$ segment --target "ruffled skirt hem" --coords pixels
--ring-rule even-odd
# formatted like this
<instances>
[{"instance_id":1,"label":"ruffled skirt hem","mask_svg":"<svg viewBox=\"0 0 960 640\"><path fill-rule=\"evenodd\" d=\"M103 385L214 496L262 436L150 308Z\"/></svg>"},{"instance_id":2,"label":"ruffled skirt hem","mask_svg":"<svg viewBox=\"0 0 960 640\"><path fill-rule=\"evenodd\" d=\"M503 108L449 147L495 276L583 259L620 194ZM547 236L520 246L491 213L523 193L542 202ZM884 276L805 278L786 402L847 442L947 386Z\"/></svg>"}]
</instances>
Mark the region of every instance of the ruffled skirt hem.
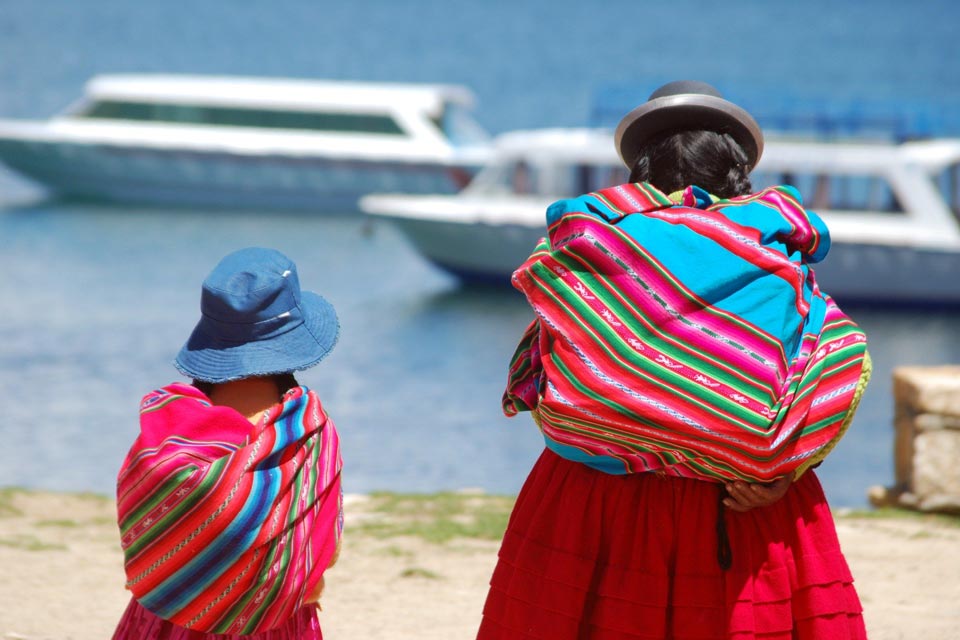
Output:
<instances>
[{"instance_id":1,"label":"ruffled skirt hem","mask_svg":"<svg viewBox=\"0 0 960 640\"><path fill-rule=\"evenodd\" d=\"M323 640L316 605L304 605L293 617L281 626L270 630L248 635L222 634L210 634L188 629L164 620L146 609L132 598L113 635L113 640Z\"/></svg>"},{"instance_id":2,"label":"ruffled skirt hem","mask_svg":"<svg viewBox=\"0 0 960 640\"><path fill-rule=\"evenodd\" d=\"M811 471L800 478L777 504L743 513L727 511L724 516L732 553L732 564L726 571L718 565L716 524L720 484L648 474L617 476L604 474L546 451L541 457L521 491L500 551L483 614L478 640L547 638L553 640L588 638L592 640L735 639L861 639L866 637L859 600L836 536L834 524L818 481Z\"/></svg>"}]
</instances>

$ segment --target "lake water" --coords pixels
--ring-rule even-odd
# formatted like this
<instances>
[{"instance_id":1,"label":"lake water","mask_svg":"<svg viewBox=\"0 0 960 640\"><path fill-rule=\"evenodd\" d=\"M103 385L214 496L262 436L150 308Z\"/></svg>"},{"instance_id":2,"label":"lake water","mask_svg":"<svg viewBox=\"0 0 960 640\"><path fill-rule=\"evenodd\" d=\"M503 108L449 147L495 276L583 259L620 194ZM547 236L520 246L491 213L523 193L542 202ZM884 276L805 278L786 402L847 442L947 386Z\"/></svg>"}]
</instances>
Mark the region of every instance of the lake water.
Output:
<instances>
[{"instance_id":1,"label":"lake water","mask_svg":"<svg viewBox=\"0 0 960 640\"><path fill-rule=\"evenodd\" d=\"M516 492L542 445L530 418L505 419L498 408L509 358L531 312L514 291L466 288L424 262L392 227L351 216L135 208L58 202L0 170L0 404L4 411L0 484L111 493L117 468L136 432L136 408L141 394L178 377L170 362L197 319L200 282L221 256L244 245L274 246L296 260L304 286L322 293L337 307L343 327L339 346L321 365L300 375L303 382L319 390L343 437L346 491L383 489L421 491L477 486L495 492ZM869 10L822 1L790 6L788 22L774 3L738 3L739 9L690 0L653 8L625 2L324 3L283 1L255 6L222 1L199 4L0 0L0 117L46 117L76 98L88 76L105 71L161 71L466 83L478 94L478 119L491 130L586 123L593 92L607 83L648 83L650 78L699 77L721 86L749 82L825 94L960 100L960 9L953 2L872 3ZM957 311L848 308L868 333L876 373L852 429L819 471L833 505L863 506L867 486L892 482L892 369L898 365L960 363Z\"/></svg>"}]
</instances>

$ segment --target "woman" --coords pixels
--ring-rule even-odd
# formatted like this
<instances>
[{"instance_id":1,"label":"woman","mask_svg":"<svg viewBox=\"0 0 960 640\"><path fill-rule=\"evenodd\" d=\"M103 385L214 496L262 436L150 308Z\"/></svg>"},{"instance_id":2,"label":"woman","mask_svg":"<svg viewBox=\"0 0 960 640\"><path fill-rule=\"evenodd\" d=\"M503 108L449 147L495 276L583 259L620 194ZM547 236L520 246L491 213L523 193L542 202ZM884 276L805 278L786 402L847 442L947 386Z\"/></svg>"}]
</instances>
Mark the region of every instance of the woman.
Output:
<instances>
[{"instance_id":1,"label":"woman","mask_svg":"<svg viewBox=\"0 0 960 640\"><path fill-rule=\"evenodd\" d=\"M299 385L291 373L317 364L335 345L340 329L334 308L319 295L300 290L295 264L276 250L249 247L226 256L203 282L200 320L174 363L194 384L174 383L144 396L140 408L140 432L120 470L118 481L118 514L128 587L134 595L114 634L115 640L188 640L242 638L265 640L317 640L322 637L317 612L324 571L335 560L342 529L341 462L337 431L313 391Z\"/></svg>"},{"instance_id":2,"label":"woman","mask_svg":"<svg viewBox=\"0 0 960 640\"><path fill-rule=\"evenodd\" d=\"M818 287L811 266L830 249L827 229L816 215L803 209L795 189L780 186L753 194L748 175L762 154L763 136L752 117L704 83L683 81L667 84L623 119L614 135L618 151L632 173L630 183L556 203L547 210L548 236L512 278L537 313L515 353L503 402L507 415L528 409L545 436L546 448L522 488L505 534L484 611L479 639L656 638L864 638L861 609L822 490L813 471L847 428L870 372L863 334Z\"/></svg>"}]
</instances>

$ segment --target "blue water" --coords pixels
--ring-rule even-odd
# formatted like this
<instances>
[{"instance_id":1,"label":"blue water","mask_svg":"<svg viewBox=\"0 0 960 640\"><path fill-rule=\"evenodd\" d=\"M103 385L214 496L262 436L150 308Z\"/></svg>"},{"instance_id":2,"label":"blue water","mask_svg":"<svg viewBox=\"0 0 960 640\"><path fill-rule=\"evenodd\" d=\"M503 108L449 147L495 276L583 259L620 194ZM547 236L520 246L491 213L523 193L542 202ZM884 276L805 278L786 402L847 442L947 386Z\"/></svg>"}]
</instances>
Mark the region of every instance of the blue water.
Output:
<instances>
[{"instance_id":1,"label":"blue water","mask_svg":"<svg viewBox=\"0 0 960 640\"><path fill-rule=\"evenodd\" d=\"M300 378L320 391L343 436L346 491L427 490L468 487L515 493L541 447L529 418L505 419L498 410L507 361L531 313L513 291L465 288L425 263L391 227L352 217L113 207L48 200L35 188L0 170L0 442L0 485L111 492L117 468L136 431L136 406L142 393L178 377L169 363L196 320L200 281L221 256L238 247L257 244L277 247L297 261L303 284L328 296L341 314L341 342L329 358ZM593 94L603 86L682 77L704 78L719 86L787 87L816 95L960 101L960 5L950 1L848 3L706 2L683 0L662 4L631 2L379 2L131 3L115 0L0 0L0 117L47 117L75 99L89 76L103 72L183 72L463 83L478 96L478 120L493 132L524 127L579 125L589 120ZM892 367L960 362L959 313L872 308L850 310L869 333L876 374L851 431L820 470L833 505L863 505L867 486L892 482Z\"/></svg>"}]
</instances>

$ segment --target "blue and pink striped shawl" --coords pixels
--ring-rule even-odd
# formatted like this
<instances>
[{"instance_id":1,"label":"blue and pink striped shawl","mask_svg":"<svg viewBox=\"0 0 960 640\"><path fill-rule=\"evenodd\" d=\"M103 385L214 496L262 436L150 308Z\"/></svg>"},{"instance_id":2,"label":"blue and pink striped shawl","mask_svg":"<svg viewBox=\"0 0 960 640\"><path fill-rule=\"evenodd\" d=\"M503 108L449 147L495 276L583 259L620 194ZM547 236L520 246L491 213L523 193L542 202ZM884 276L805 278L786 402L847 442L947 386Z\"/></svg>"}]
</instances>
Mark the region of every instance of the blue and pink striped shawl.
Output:
<instances>
[{"instance_id":1,"label":"blue and pink striped shawl","mask_svg":"<svg viewBox=\"0 0 960 640\"><path fill-rule=\"evenodd\" d=\"M232 408L213 405L205 395L192 386L176 383L144 396L140 409L141 431L118 476L118 514L128 587L143 607L178 626L205 633L248 634L276 628L290 618L313 594L334 554L342 529L341 466L338 434L315 393L302 386L291 390L254 425Z\"/></svg>"},{"instance_id":2,"label":"blue and pink striped shawl","mask_svg":"<svg viewBox=\"0 0 960 640\"><path fill-rule=\"evenodd\" d=\"M846 430L870 373L864 333L819 288L810 265L824 258L830 246L828 230L816 214L804 210L796 190L779 186L748 196L718 201L694 186L669 198L648 184L626 184L553 204L547 212L548 236L513 276L513 285L524 293L536 314L514 354L503 404L506 415L532 410L550 448L564 456L612 473L653 471L712 480L768 481L793 471L801 472L824 457Z\"/></svg>"}]
</instances>

